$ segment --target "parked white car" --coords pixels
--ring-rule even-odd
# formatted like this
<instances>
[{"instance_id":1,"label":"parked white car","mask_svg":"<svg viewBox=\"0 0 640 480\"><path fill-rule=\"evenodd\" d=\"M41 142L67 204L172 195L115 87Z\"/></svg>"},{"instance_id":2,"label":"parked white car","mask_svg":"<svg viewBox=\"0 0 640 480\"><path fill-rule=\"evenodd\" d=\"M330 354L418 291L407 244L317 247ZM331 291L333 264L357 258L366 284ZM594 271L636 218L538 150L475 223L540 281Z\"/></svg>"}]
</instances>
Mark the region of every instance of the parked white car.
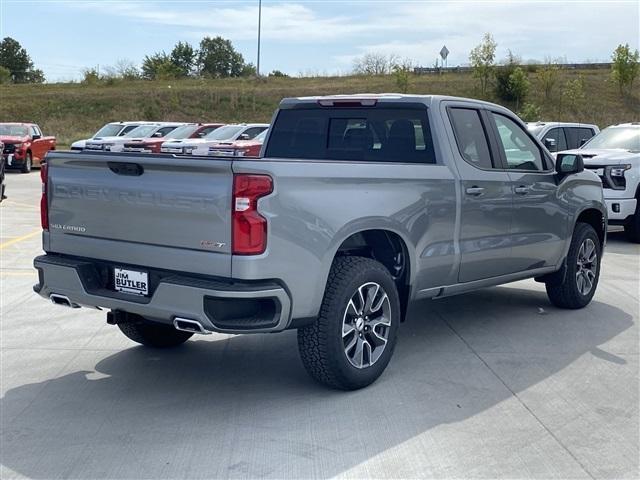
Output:
<instances>
[{"instance_id":1,"label":"parked white car","mask_svg":"<svg viewBox=\"0 0 640 480\"><path fill-rule=\"evenodd\" d=\"M85 149L86 143L87 141L95 139L99 137L113 137L122 136L139 126L150 123L147 121L129 121L125 122L112 122L108 123L102 127L90 138L76 141L71 144L70 149L73 150L81 150Z\"/></svg>"},{"instance_id":2,"label":"parked white car","mask_svg":"<svg viewBox=\"0 0 640 480\"><path fill-rule=\"evenodd\" d=\"M630 240L640 243L640 213L639 209L640 197L640 122L635 122L610 126L594 137L580 148L563 153L580 154L584 160L585 168L595 172L600 177L603 184L604 195L607 206L609 225L623 225Z\"/></svg>"},{"instance_id":3,"label":"parked white car","mask_svg":"<svg viewBox=\"0 0 640 480\"><path fill-rule=\"evenodd\" d=\"M527 124L528 130L535 136L542 141L546 148L554 155L560 151L569 150L578 148L600 132L598 125L580 123L558 122L531 122Z\"/></svg>"},{"instance_id":4,"label":"parked white car","mask_svg":"<svg viewBox=\"0 0 640 480\"><path fill-rule=\"evenodd\" d=\"M161 138L180 126L184 125L184 123L158 122L141 125L121 136L99 137L86 141L85 150L119 152L123 151L124 144L136 139L151 138Z\"/></svg>"},{"instance_id":5,"label":"parked white car","mask_svg":"<svg viewBox=\"0 0 640 480\"><path fill-rule=\"evenodd\" d=\"M222 142L234 142L238 140L252 140L264 131L269 128L269 124L251 123L253 124L229 124L214 131L210 134L185 146L185 153L190 153L194 155L209 155L211 149Z\"/></svg>"}]
</instances>

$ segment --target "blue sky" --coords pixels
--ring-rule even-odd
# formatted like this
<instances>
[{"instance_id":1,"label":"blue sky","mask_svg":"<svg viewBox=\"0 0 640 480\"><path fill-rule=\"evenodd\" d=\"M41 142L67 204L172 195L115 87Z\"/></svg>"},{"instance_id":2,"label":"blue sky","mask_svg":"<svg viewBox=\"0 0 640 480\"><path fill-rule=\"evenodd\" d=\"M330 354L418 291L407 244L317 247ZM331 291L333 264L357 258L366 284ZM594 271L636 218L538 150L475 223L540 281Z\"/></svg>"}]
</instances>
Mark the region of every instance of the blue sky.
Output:
<instances>
[{"instance_id":1,"label":"blue sky","mask_svg":"<svg viewBox=\"0 0 640 480\"><path fill-rule=\"evenodd\" d=\"M491 32L498 44L498 59L504 58L508 48L524 59L543 60L547 57L564 57L570 62L607 61L618 43L628 43L636 49L639 43L640 5L638 1L408 1L281 1L263 0L262 73L277 69L293 75L304 73L346 73L351 69L354 59L366 52L393 53L427 66L433 65L441 47L446 44L450 51L449 66L467 63L469 50L480 41L484 32ZM247 61L256 62L257 0L245 1L168 1L0 0L0 35L14 37L27 49L37 67L42 68L50 81L79 78L82 70L98 64L102 67L127 59L139 64L144 56L160 50L169 51L176 42L182 40L196 45L202 37L219 35L231 39Z\"/></svg>"}]
</instances>

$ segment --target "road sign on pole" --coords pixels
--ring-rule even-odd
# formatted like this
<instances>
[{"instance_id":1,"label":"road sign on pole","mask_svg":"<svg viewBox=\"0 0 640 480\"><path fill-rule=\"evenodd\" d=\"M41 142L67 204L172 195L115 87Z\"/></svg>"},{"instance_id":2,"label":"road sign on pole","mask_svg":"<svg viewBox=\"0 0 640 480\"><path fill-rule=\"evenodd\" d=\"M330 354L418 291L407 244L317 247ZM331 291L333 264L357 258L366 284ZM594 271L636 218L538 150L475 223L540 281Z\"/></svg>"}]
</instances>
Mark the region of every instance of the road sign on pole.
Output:
<instances>
[{"instance_id":1,"label":"road sign on pole","mask_svg":"<svg viewBox=\"0 0 640 480\"><path fill-rule=\"evenodd\" d=\"M446 46L443 46L441 50L440 51L440 55L442 59L445 64L445 69L447 64L447 59L449 52L449 51Z\"/></svg>"}]
</instances>

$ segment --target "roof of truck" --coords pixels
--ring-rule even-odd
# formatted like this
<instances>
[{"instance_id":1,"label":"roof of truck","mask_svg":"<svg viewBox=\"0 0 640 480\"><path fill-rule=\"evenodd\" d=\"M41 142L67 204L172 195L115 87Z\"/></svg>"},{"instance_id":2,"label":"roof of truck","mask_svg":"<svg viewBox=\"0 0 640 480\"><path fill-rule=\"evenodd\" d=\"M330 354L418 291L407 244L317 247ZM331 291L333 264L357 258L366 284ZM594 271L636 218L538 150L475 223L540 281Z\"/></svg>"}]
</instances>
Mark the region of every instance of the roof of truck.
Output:
<instances>
[{"instance_id":1,"label":"roof of truck","mask_svg":"<svg viewBox=\"0 0 640 480\"><path fill-rule=\"evenodd\" d=\"M362 106L372 106L378 102L390 102L388 103L401 102L414 103L418 102L428 104L437 103L443 101L462 101L494 106L504 110L503 106L480 100L453 96L435 95L426 95L391 93L358 93L353 94L318 96L296 97L290 97L282 99L280 103L280 108L287 108L295 105L316 103L325 106L332 106L330 102L340 102L344 103L357 102L362 102Z\"/></svg>"}]
</instances>

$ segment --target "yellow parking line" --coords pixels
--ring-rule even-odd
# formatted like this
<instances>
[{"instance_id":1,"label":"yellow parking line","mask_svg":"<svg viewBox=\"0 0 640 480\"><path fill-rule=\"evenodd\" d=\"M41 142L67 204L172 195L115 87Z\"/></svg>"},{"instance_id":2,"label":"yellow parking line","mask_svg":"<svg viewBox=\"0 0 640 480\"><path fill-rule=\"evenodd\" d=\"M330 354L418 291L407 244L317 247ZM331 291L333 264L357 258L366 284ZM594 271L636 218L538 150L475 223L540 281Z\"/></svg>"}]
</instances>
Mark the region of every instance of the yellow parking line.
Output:
<instances>
[{"instance_id":1,"label":"yellow parking line","mask_svg":"<svg viewBox=\"0 0 640 480\"><path fill-rule=\"evenodd\" d=\"M13 276L29 276L33 277L37 276L37 271L33 270L34 271L0 271L0 275Z\"/></svg>"},{"instance_id":2,"label":"yellow parking line","mask_svg":"<svg viewBox=\"0 0 640 480\"><path fill-rule=\"evenodd\" d=\"M0 244L0 250L2 250L10 246L33 237L41 233L40 229L37 230L30 233L13 239Z\"/></svg>"}]
</instances>

